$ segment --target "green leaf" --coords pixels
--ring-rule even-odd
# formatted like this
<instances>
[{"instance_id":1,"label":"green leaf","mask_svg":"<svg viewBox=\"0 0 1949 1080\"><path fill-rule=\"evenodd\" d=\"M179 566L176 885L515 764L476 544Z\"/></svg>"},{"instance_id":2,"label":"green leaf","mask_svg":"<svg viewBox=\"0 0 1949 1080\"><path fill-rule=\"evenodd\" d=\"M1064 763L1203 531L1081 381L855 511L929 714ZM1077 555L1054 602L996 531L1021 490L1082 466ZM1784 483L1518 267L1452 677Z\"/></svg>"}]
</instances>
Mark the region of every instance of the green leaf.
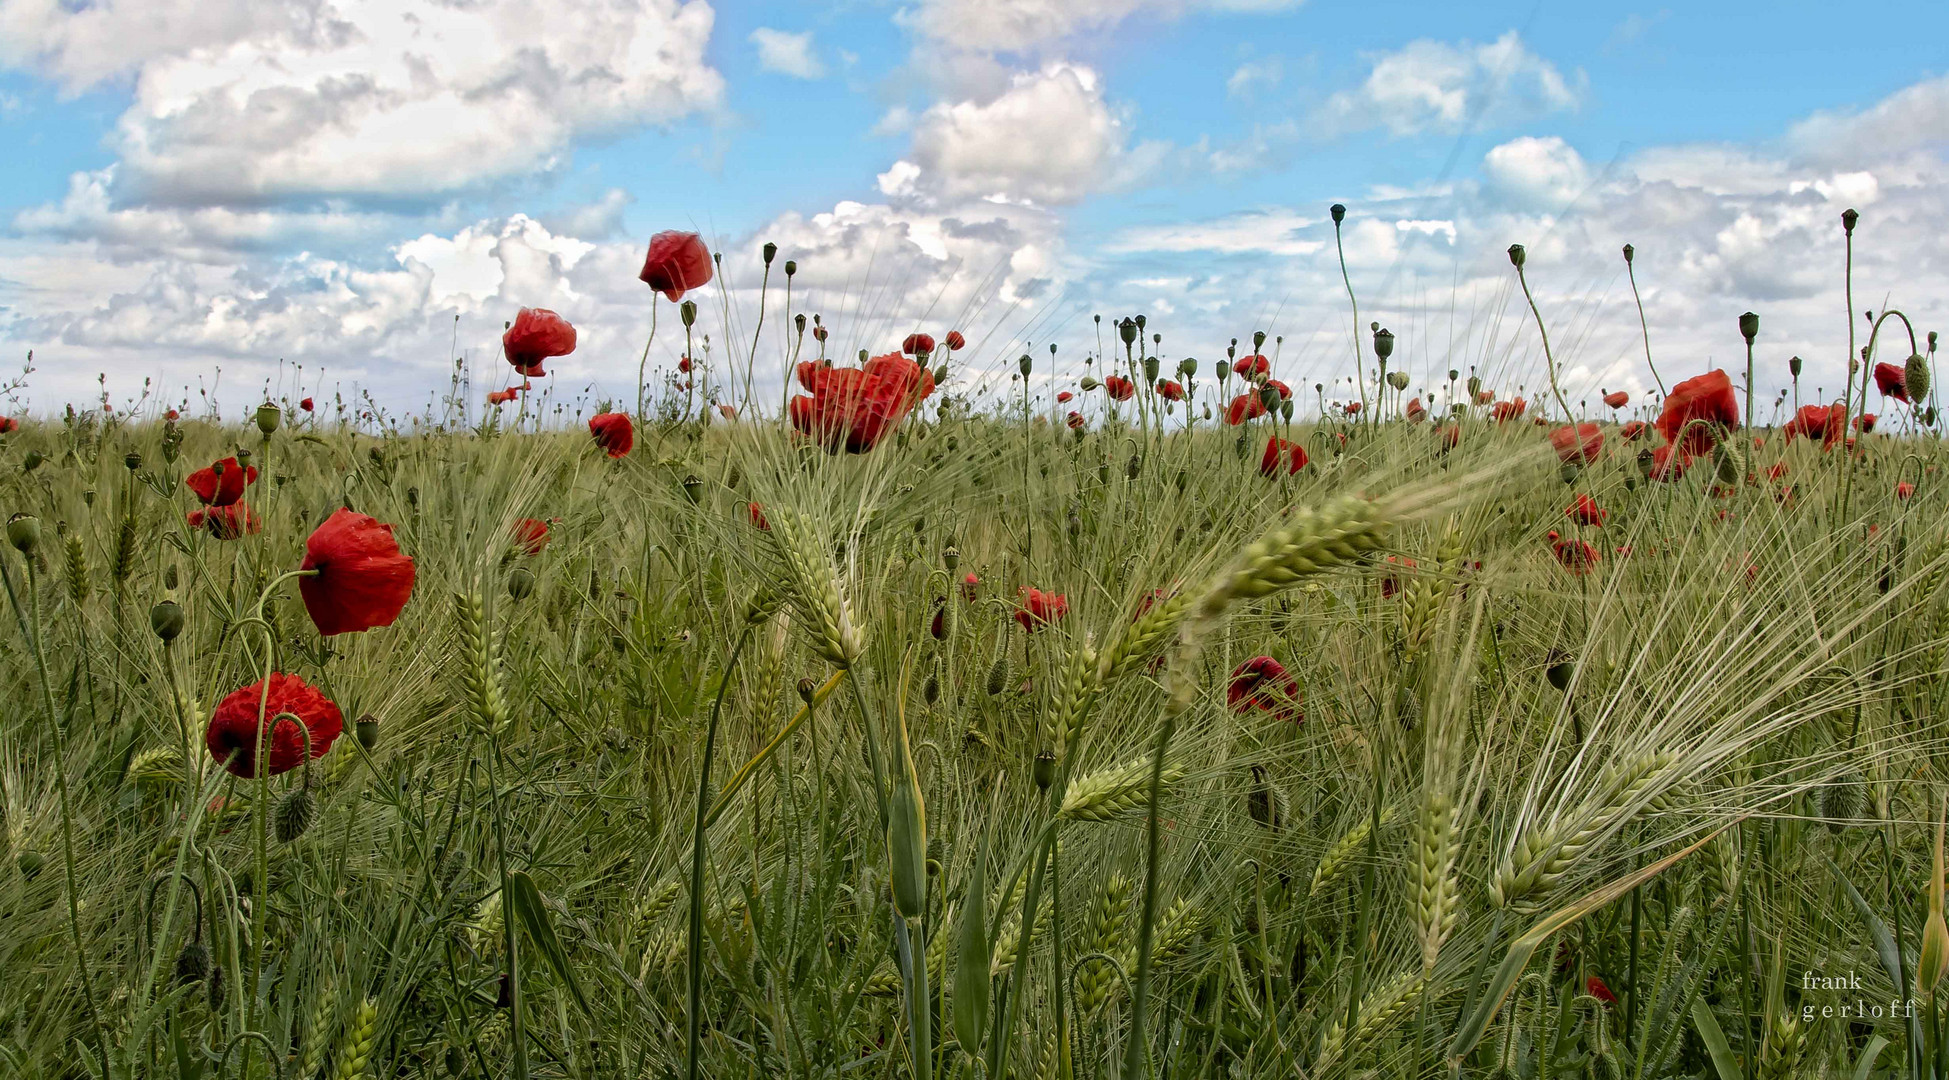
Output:
<instances>
[{"instance_id":1,"label":"green leaf","mask_svg":"<svg viewBox=\"0 0 1949 1080\"><path fill-rule=\"evenodd\" d=\"M1718 1076L1722 1080L1743 1080L1743 1073L1724 1033L1706 1001L1702 999L1694 999L1691 1012L1694 1024L1707 1048Z\"/></svg>"},{"instance_id":2,"label":"green leaf","mask_svg":"<svg viewBox=\"0 0 1949 1080\"><path fill-rule=\"evenodd\" d=\"M567 955L555 931L552 918L537 887L526 872L514 871L508 875L510 894L516 914L545 963L568 990L571 996L586 1015L594 1020L594 1013L568 959Z\"/></svg>"}]
</instances>

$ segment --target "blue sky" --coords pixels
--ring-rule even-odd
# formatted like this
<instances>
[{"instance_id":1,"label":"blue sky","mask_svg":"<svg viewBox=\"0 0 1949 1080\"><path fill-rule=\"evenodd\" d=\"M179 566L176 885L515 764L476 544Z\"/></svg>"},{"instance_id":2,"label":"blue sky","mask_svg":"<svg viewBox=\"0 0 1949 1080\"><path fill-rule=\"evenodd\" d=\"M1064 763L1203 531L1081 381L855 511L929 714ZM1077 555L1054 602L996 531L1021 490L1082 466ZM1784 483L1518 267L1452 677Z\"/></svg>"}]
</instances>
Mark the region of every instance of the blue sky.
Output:
<instances>
[{"instance_id":1,"label":"blue sky","mask_svg":"<svg viewBox=\"0 0 1949 1080\"><path fill-rule=\"evenodd\" d=\"M450 336L474 363L476 396L503 381L492 348L501 323L522 306L551 306L579 325L583 344L553 369L560 398L631 396L651 299L633 274L649 235L667 227L702 230L731 271L700 295L719 336L747 334L759 308L755 248L769 238L802 264L794 310L823 311L846 347L885 350L909 329L969 331L969 367L1003 369L1028 340L1065 345L1044 390L1072 381L1094 340L1087 316L1147 312L1170 355L1212 356L1261 328L1288 338L1280 375L1302 383L1346 376L1352 329L1324 205L1348 204L1347 259L1364 312L1393 325L1418 381L1469 363L1525 387L1540 375L1540 355L1513 317L1508 242L1530 245L1530 270L1577 392L1653 389L1616 248L1634 242L1653 332L1677 378L1740 353L1733 318L1748 307L1763 313L1770 394L1791 351L1808 357L1808 381L1837 386L1845 352L1837 213L1850 204L1865 214L1856 290L1938 325L1949 271L1935 238L1948 205L1949 79L1931 63L1949 22L1941 3L1865 4L1841 19L1828 4L1293 3L1282 0L911 0L766 3L698 0L491 0L457 9L426 0L104 0L78 6L0 0L0 134L15 153L0 177L0 345L37 361L14 407L44 409L94 394L100 373L119 402L149 380L168 401L224 372L218 396L234 409L270 389L372 394L407 409L448 386ZM663 336L652 362L667 367L682 344Z\"/></svg>"}]
</instances>

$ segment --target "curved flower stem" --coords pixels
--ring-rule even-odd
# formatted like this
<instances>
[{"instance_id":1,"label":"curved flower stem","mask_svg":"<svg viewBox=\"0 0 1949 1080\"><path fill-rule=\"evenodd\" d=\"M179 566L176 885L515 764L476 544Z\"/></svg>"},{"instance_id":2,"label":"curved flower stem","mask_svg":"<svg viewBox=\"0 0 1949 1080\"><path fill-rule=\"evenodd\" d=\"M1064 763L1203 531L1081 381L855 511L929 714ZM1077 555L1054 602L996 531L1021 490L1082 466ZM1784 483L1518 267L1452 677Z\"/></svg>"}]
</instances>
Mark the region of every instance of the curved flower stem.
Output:
<instances>
[{"instance_id":1,"label":"curved flower stem","mask_svg":"<svg viewBox=\"0 0 1949 1080\"><path fill-rule=\"evenodd\" d=\"M1646 317L1640 294L1635 281L1634 265L1627 258L1627 272L1640 318L1642 338L1648 366L1662 396L1667 392L1653 364Z\"/></svg>"},{"instance_id":2,"label":"curved flower stem","mask_svg":"<svg viewBox=\"0 0 1949 1080\"><path fill-rule=\"evenodd\" d=\"M1545 324L1527 282L1523 266L1518 262L1516 268L1522 289L1538 325L1546 360L1546 367L1553 395L1562 410L1567 421L1574 423L1574 418L1558 386L1556 367L1550 346Z\"/></svg>"},{"instance_id":3,"label":"curved flower stem","mask_svg":"<svg viewBox=\"0 0 1949 1080\"><path fill-rule=\"evenodd\" d=\"M687 939L687 964L688 1002L686 1048L686 1075L689 1080L697 1080L699 1073L703 968L703 893L710 774L723 699L753 625L748 622L742 628L722 677L714 700L699 770L695 823L693 833Z\"/></svg>"},{"instance_id":4,"label":"curved flower stem","mask_svg":"<svg viewBox=\"0 0 1949 1080\"><path fill-rule=\"evenodd\" d=\"M1874 322L1861 364L1864 374L1862 386L1861 411L1865 413L1868 382L1872 375L1868 358L1876 355L1876 346L1882 323L1892 316L1901 319L1908 333L1911 353L1917 352L1917 342L1913 326L1908 317L1897 309L1883 310ZM1850 505L1852 481L1856 470L1856 463L1850 459L1843 479L1840 507L1837 522L1845 520ZM1842 449L1846 457L1846 432L1852 428L1853 420L1851 416L1843 420L1842 435Z\"/></svg>"},{"instance_id":5,"label":"curved flower stem","mask_svg":"<svg viewBox=\"0 0 1949 1080\"><path fill-rule=\"evenodd\" d=\"M1367 412L1363 364L1360 343L1360 325L1357 301L1351 285L1344 254L1340 222L1335 221L1336 248L1345 287L1348 294L1353 313L1353 336L1356 373L1362 406L1361 413Z\"/></svg>"},{"instance_id":6,"label":"curved flower stem","mask_svg":"<svg viewBox=\"0 0 1949 1080\"><path fill-rule=\"evenodd\" d=\"M68 753L65 728L54 704L42 636L42 627L38 601L37 573L32 555L25 557L28 581L27 611L23 612L22 605L4 559L0 559L0 577L23 634L31 644L44 710L55 737L57 764L55 775L60 812L65 894L76 961L101 1063L103 1077L109 1077L109 1053L105 1027L100 1014L79 922L79 901L76 880L71 802L68 781Z\"/></svg>"}]
</instances>

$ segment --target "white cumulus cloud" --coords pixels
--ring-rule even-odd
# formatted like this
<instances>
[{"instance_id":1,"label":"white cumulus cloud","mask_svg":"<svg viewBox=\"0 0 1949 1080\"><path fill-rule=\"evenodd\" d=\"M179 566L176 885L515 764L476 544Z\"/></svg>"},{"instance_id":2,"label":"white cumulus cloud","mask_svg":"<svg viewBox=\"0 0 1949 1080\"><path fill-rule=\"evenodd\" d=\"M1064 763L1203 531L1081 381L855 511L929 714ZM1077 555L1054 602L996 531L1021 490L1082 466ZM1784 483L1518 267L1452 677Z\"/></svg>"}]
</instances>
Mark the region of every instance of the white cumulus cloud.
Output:
<instances>
[{"instance_id":1,"label":"white cumulus cloud","mask_svg":"<svg viewBox=\"0 0 1949 1080\"><path fill-rule=\"evenodd\" d=\"M1586 82L1581 72L1568 78L1552 63L1534 54L1512 29L1491 43L1447 42L1430 39L1414 40L1396 51L1375 56L1368 77L1358 88L1332 94L1315 113L1315 127L1329 135L1342 135L1379 127L1398 137L1428 132L1455 133L1474 127L1502 125L1579 107Z\"/></svg>"},{"instance_id":2,"label":"white cumulus cloud","mask_svg":"<svg viewBox=\"0 0 1949 1080\"><path fill-rule=\"evenodd\" d=\"M826 72L825 64L813 51L813 35L811 31L794 33L760 26L752 32L749 39L756 48L761 68L798 78L812 80L822 78Z\"/></svg>"}]
</instances>

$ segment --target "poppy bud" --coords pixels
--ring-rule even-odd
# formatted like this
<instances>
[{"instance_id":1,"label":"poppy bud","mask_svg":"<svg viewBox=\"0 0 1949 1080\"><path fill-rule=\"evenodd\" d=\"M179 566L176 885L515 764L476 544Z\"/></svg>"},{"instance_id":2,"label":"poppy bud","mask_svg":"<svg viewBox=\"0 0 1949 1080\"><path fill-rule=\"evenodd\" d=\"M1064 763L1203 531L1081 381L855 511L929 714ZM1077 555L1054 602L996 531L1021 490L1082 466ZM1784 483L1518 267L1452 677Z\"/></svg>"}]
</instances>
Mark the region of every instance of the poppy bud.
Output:
<instances>
[{"instance_id":1,"label":"poppy bud","mask_svg":"<svg viewBox=\"0 0 1949 1080\"><path fill-rule=\"evenodd\" d=\"M260 405L255 412L255 423L261 433L267 436L278 430L281 422L281 412L278 406L269 402Z\"/></svg>"},{"instance_id":2,"label":"poppy bud","mask_svg":"<svg viewBox=\"0 0 1949 1080\"><path fill-rule=\"evenodd\" d=\"M1282 420L1289 423L1293 418L1295 411L1295 404L1292 398L1286 398L1280 403L1281 417Z\"/></svg>"},{"instance_id":3,"label":"poppy bud","mask_svg":"<svg viewBox=\"0 0 1949 1080\"><path fill-rule=\"evenodd\" d=\"M206 998L209 1008L213 1012L220 1010L224 1000L227 987L224 977L224 969L219 965L211 968L209 975L206 982L207 990Z\"/></svg>"},{"instance_id":4,"label":"poppy bud","mask_svg":"<svg viewBox=\"0 0 1949 1080\"><path fill-rule=\"evenodd\" d=\"M139 469L143 462L143 456L138 452L132 451L125 455L124 462L125 466L129 471L133 472Z\"/></svg>"},{"instance_id":5,"label":"poppy bud","mask_svg":"<svg viewBox=\"0 0 1949 1080\"><path fill-rule=\"evenodd\" d=\"M930 672L929 676L923 687L923 697L926 704L931 707L938 701L940 688L939 678L937 673Z\"/></svg>"},{"instance_id":6,"label":"poppy bud","mask_svg":"<svg viewBox=\"0 0 1949 1080\"><path fill-rule=\"evenodd\" d=\"M1741 333L1748 345L1752 344L1759 330L1759 318L1757 314L1749 311L1739 316L1738 324Z\"/></svg>"},{"instance_id":7,"label":"poppy bud","mask_svg":"<svg viewBox=\"0 0 1949 1080\"><path fill-rule=\"evenodd\" d=\"M777 245L771 242L766 242L762 248L762 255L764 264L769 267L774 260L778 250Z\"/></svg>"},{"instance_id":8,"label":"poppy bud","mask_svg":"<svg viewBox=\"0 0 1949 1080\"><path fill-rule=\"evenodd\" d=\"M695 322L697 309L694 301L685 300L680 306L680 318L682 325L686 328L692 327Z\"/></svg>"},{"instance_id":9,"label":"poppy bud","mask_svg":"<svg viewBox=\"0 0 1949 1080\"><path fill-rule=\"evenodd\" d=\"M184 625L184 616L178 604L170 600L163 600L152 607L150 614L151 629L159 639L165 642L171 641L179 635Z\"/></svg>"},{"instance_id":10,"label":"poppy bud","mask_svg":"<svg viewBox=\"0 0 1949 1080\"><path fill-rule=\"evenodd\" d=\"M1390 386L1398 391L1404 391L1410 383L1410 377L1406 371L1396 370L1387 374L1387 381Z\"/></svg>"},{"instance_id":11,"label":"poppy bud","mask_svg":"<svg viewBox=\"0 0 1949 1080\"><path fill-rule=\"evenodd\" d=\"M1007 686L1009 671L1008 661L1005 653L996 656L985 678L984 689L990 697L999 696Z\"/></svg>"},{"instance_id":12,"label":"poppy bud","mask_svg":"<svg viewBox=\"0 0 1949 1080\"><path fill-rule=\"evenodd\" d=\"M1027 353L1023 353L1018 360L1018 368L1023 378L1025 378L1029 375L1032 369L1032 357Z\"/></svg>"},{"instance_id":13,"label":"poppy bud","mask_svg":"<svg viewBox=\"0 0 1949 1080\"><path fill-rule=\"evenodd\" d=\"M1197 364L1196 358L1186 357L1180 361L1177 367L1177 372L1181 377L1189 378L1195 375Z\"/></svg>"},{"instance_id":14,"label":"poppy bud","mask_svg":"<svg viewBox=\"0 0 1949 1080\"><path fill-rule=\"evenodd\" d=\"M1335 203L1330 206L1330 215L1333 222L1336 226L1343 222L1346 212L1346 208L1343 204Z\"/></svg>"},{"instance_id":15,"label":"poppy bud","mask_svg":"<svg viewBox=\"0 0 1949 1080\"><path fill-rule=\"evenodd\" d=\"M175 981L178 986L186 985L203 980L210 973L210 956L208 950L200 940L191 940L185 944L179 953L175 963L174 971Z\"/></svg>"},{"instance_id":16,"label":"poppy bud","mask_svg":"<svg viewBox=\"0 0 1949 1080\"><path fill-rule=\"evenodd\" d=\"M1221 381L1227 380L1231 372L1231 365L1226 360L1221 360L1216 363L1215 368L1216 377Z\"/></svg>"},{"instance_id":17,"label":"poppy bud","mask_svg":"<svg viewBox=\"0 0 1949 1080\"><path fill-rule=\"evenodd\" d=\"M1134 317L1134 324L1140 332L1146 327L1146 315L1140 314Z\"/></svg>"},{"instance_id":18,"label":"poppy bud","mask_svg":"<svg viewBox=\"0 0 1949 1080\"><path fill-rule=\"evenodd\" d=\"M1567 485L1575 484L1579 476L1580 469L1578 465L1573 463L1566 463L1560 466L1559 475L1561 481Z\"/></svg>"},{"instance_id":19,"label":"poppy bud","mask_svg":"<svg viewBox=\"0 0 1949 1080\"><path fill-rule=\"evenodd\" d=\"M1850 208L1843 211L1841 216L1845 234L1850 237L1860 216L1856 210Z\"/></svg>"},{"instance_id":20,"label":"poppy bud","mask_svg":"<svg viewBox=\"0 0 1949 1080\"><path fill-rule=\"evenodd\" d=\"M32 555L40 543L40 524L37 518L23 513L13 515L8 522L5 530L7 541L14 547L25 555Z\"/></svg>"},{"instance_id":21,"label":"poppy bud","mask_svg":"<svg viewBox=\"0 0 1949 1080\"><path fill-rule=\"evenodd\" d=\"M1053 750L1045 748L1039 751L1035 756L1032 767L1032 777L1038 790L1046 792L1054 782L1057 759Z\"/></svg>"},{"instance_id":22,"label":"poppy bud","mask_svg":"<svg viewBox=\"0 0 1949 1080\"><path fill-rule=\"evenodd\" d=\"M517 601L525 599L532 594L535 584L534 574L523 566L517 566L509 575L507 582L507 590L510 597Z\"/></svg>"},{"instance_id":23,"label":"poppy bud","mask_svg":"<svg viewBox=\"0 0 1949 1080\"><path fill-rule=\"evenodd\" d=\"M1936 418L1936 408L1932 405L1923 410L1921 417L1923 423L1928 426L1934 426Z\"/></svg>"},{"instance_id":24,"label":"poppy bud","mask_svg":"<svg viewBox=\"0 0 1949 1080\"><path fill-rule=\"evenodd\" d=\"M1508 249L1508 255L1512 265L1520 269L1524 266L1526 259L1526 253L1522 244L1512 244Z\"/></svg>"},{"instance_id":25,"label":"poppy bud","mask_svg":"<svg viewBox=\"0 0 1949 1080\"><path fill-rule=\"evenodd\" d=\"M1134 343L1140 328L1134 320L1127 317L1118 324L1119 337L1126 346Z\"/></svg>"},{"instance_id":26,"label":"poppy bud","mask_svg":"<svg viewBox=\"0 0 1949 1080\"><path fill-rule=\"evenodd\" d=\"M274 827L278 842L287 844L292 843L309 829L316 815L316 801L308 789L301 787L286 795L276 807Z\"/></svg>"},{"instance_id":27,"label":"poppy bud","mask_svg":"<svg viewBox=\"0 0 1949 1080\"><path fill-rule=\"evenodd\" d=\"M1920 354L1912 354L1906 361L1904 376L1904 390L1911 401L1921 401L1928 396L1930 385L1930 372L1925 358Z\"/></svg>"},{"instance_id":28,"label":"poppy bud","mask_svg":"<svg viewBox=\"0 0 1949 1080\"><path fill-rule=\"evenodd\" d=\"M801 677L796 684L796 691L803 702L808 706L812 704L817 688L812 679L805 677Z\"/></svg>"},{"instance_id":29,"label":"poppy bud","mask_svg":"<svg viewBox=\"0 0 1949 1080\"><path fill-rule=\"evenodd\" d=\"M1790 374L1793 378L1797 379L1803 371L1803 362L1801 358L1796 355L1790 358L1789 363L1789 368Z\"/></svg>"},{"instance_id":30,"label":"poppy bud","mask_svg":"<svg viewBox=\"0 0 1949 1080\"><path fill-rule=\"evenodd\" d=\"M802 313L798 313L794 318L794 324L797 332L802 335L805 331L807 322L806 316ZM788 267L793 264L788 263Z\"/></svg>"},{"instance_id":31,"label":"poppy bud","mask_svg":"<svg viewBox=\"0 0 1949 1080\"><path fill-rule=\"evenodd\" d=\"M1932 353L1937 350L1938 335L1937 331L1932 330L1927 333L1926 339L1928 351Z\"/></svg>"},{"instance_id":32,"label":"poppy bud","mask_svg":"<svg viewBox=\"0 0 1949 1080\"><path fill-rule=\"evenodd\" d=\"M1384 328L1375 331L1373 337L1374 352L1380 360L1385 361L1391 356L1394 344L1394 335L1388 330Z\"/></svg>"},{"instance_id":33,"label":"poppy bud","mask_svg":"<svg viewBox=\"0 0 1949 1080\"><path fill-rule=\"evenodd\" d=\"M681 483L683 491L689 502L693 505L700 503L703 491L703 481L692 473L686 476Z\"/></svg>"},{"instance_id":34,"label":"poppy bud","mask_svg":"<svg viewBox=\"0 0 1949 1080\"><path fill-rule=\"evenodd\" d=\"M1160 362L1158 356L1152 355L1145 358L1143 365L1147 383L1154 385L1157 383L1160 370Z\"/></svg>"},{"instance_id":35,"label":"poppy bud","mask_svg":"<svg viewBox=\"0 0 1949 1080\"><path fill-rule=\"evenodd\" d=\"M166 589L173 590L178 587L179 581L177 568L173 563L165 567L163 574L163 584Z\"/></svg>"},{"instance_id":36,"label":"poppy bud","mask_svg":"<svg viewBox=\"0 0 1949 1080\"><path fill-rule=\"evenodd\" d=\"M379 719L371 713L365 713L355 723L355 736L360 746L367 751L375 750L379 736Z\"/></svg>"},{"instance_id":37,"label":"poppy bud","mask_svg":"<svg viewBox=\"0 0 1949 1080\"><path fill-rule=\"evenodd\" d=\"M20 851L16 858L16 867L22 877L30 880L37 876L45 864L45 857L33 849L27 849Z\"/></svg>"},{"instance_id":38,"label":"poppy bud","mask_svg":"<svg viewBox=\"0 0 1949 1080\"><path fill-rule=\"evenodd\" d=\"M1101 384L1094 377L1086 376L1079 381L1079 388L1086 392L1094 390Z\"/></svg>"},{"instance_id":39,"label":"poppy bud","mask_svg":"<svg viewBox=\"0 0 1949 1080\"><path fill-rule=\"evenodd\" d=\"M1629 264L1633 262L1635 249L1630 243L1624 245L1622 250L1625 261Z\"/></svg>"},{"instance_id":40,"label":"poppy bud","mask_svg":"<svg viewBox=\"0 0 1949 1080\"><path fill-rule=\"evenodd\" d=\"M945 363L935 368L933 374L934 381L938 385L943 384L947 381L948 375L948 369Z\"/></svg>"},{"instance_id":41,"label":"poppy bud","mask_svg":"<svg viewBox=\"0 0 1949 1080\"><path fill-rule=\"evenodd\" d=\"M44 456L37 450L30 450L23 458L23 471L30 473L38 468L45 460Z\"/></svg>"},{"instance_id":42,"label":"poppy bud","mask_svg":"<svg viewBox=\"0 0 1949 1080\"><path fill-rule=\"evenodd\" d=\"M1480 394L1482 387L1482 383L1479 377L1471 375L1465 384L1470 398L1475 398Z\"/></svg>"}]
</instances>

